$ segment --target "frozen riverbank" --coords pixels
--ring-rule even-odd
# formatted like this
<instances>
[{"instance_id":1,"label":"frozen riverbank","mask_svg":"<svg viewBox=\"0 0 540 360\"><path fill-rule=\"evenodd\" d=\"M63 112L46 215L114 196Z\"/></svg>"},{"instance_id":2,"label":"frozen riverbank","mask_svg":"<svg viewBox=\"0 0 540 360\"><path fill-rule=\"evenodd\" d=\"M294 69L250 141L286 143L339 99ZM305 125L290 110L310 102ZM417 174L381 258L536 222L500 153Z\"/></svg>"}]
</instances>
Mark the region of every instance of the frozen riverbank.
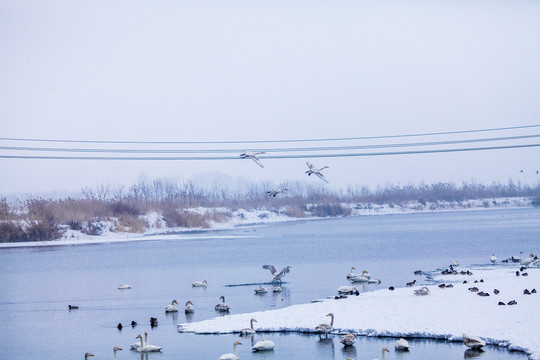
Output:
<instances>
[{"instance_id":1,"label":"frozen riverbank","mask_svg":"<svg viewBox=\"0 0 540 360\"><path fill-rule=\"evenodd\" d=\"M435 279L442 282L454 284L452 288L441 289L436 285L429 286L430 296L415 296L412 291L419 288L398 288L393 291L387 289L364 293L341 300L325 300L321 302L292 306L282 309L220 317L195 323L178 324L179 332L212 333L231 333L238 332L247 326L251 318L257 319L258 330L274 332L314 332L315 325L330 321L326 314L331 313L335 314L334 334L352 332L367 336L380 336L446 339L459 342L463 333L481 337L489 344L507 347L511 350L520 350L529 354L531 359L540 359L540 339L537 333L537 326L540 322L540 294L523 295L524 289L531 290L540 283L540 269L534 268L526 270L529 276L516 276L515 272L519 269L519 265L469 267L473 275L437 275ZM467 289L474 286L491 295L483 297ZM498 305L499 301L506 303L515 299L516 305ZM500 291L498 295L494 294L494 288ZM473 283L480 279L484 282Z\"/></svg>"}]
</instances>

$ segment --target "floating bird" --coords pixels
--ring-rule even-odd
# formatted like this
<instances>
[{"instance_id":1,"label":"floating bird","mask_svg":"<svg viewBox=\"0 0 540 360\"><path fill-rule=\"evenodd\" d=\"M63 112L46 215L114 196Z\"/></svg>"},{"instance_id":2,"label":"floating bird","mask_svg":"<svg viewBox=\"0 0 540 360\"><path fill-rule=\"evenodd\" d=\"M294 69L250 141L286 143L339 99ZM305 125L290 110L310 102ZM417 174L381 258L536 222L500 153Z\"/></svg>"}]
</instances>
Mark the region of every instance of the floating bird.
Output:
<instances>
[{"instance_id":1,"label":"floating bird","mask_svg":"<svg viewBox=\"0 0 540 360\"><path fill-rule=\"evenodd\" d=\"M471 348L474 349L479 349L487 344L482 340L482 339L464 334L462 336L463 341L466 346Z\"/></svg>"},{"instance_id":2,"label":"floating bird","mask_svg":"<svg viewBox=\"0 0 540 360\"><path fill-rule=\"evenodd\" d=\"M526 288L523 292L524 295L531 295L531 292L527 289Z\"/></svg>"},{"instance_id":3,"label":"floating bird","mask_svg":"<svg viewBox=\"0 0 540 360\"><path fill-rule=\"evenodd\" d=\"M237 356L236 349L237 345L241 345L242 344L238 341L235 341L233 344L233 353L224 354L220 356L219 360L239 360L239 357Z\"/></svg>"},{"instance_id":4,"label":"floating bird","mask_svg":"<svg viewBox=\"0 0 540 360\"><path fill-rule=\"evenodd\" d=\"M347 274L346 278L349 279L356 276L358 275L353 272L357 269L355 267L351 267L351 269L349 273Z\"/></svg>"},{"instance_id":5,"label":"floating bird","mask_svg":"<svg viewBox=\"0 0 540 360\"><path fill-rule=\"evenodd\" d=\"M329 166L325 166L319 169L315 168L310 162L306 162L307 165L309 169L304 173L307 173L309 177L311 174L315 174L317 176L322 180L327 183L329 183L329 182L324 176L321 172L324 169L329 168Z\"/></svg>"},{"instance_id":6,"label":"floating bird","mask_svg":"<svg viewBox=\"0 0 540 360\"><path fill-rule=\"evenodd\" d=\"M270 191L266 191L269 197L275 197L279 194L281 193L283 195L288 195L288 189L277 189L279 188L271 190Z\"/></svg>"},{"instance_id":7,"label":"floating bird","mask_svg":"<svg viewBox=\"0 0 540 360\"><path fill-rule=\"evenodd\" d=\"M137 323L136 321L132 321L131 324L132 327L134 327L138 324Z\"/></svg>"},{"instance_id":8,"label":"floating bird","mask_svg":"<svg viewBox=\"0 0 540 360\"><path fill-rule=\"evenodd\" d=\"M116 360L117 351L119 350L123 350L122 349L118 347L114 347L113 349L114 355L113 360Z\"/></svg>"},{"instance_id":9,"label":"floating bird","mask_svg":"<svg viewBox=\"0 0 540 360\"><path fill-rule=\"evenodd\" d=\"M177 312L179 311L178 304L177 300L173 300L171 304L172 305L167 305L165 309L165 312Z\"/></svg>"},{"instance_id":10,"label":"floating bird","mask_svg":"<svg viewBox=\"0 0 540 360\"><path fill-rule=\"evenodd\" d=\"M504 302L500 301L499 300L498 305L506 305Z\"/></svg>"},{"instance_id":11,"label":"floating bird","mask_svg":"<svg viewBox=\"0 0 540 360\"><path fill-rule=\"evenodd\" d=\"M422 270L416 270L415 272L414 270L414 275L421 275L422 274Z\"/></svg>"},{"instance_id":12,"label":"floating bird","mask_svg":"<svg viewBox=\"0 0 540 360\"><path fill-rule=\"evenodd\" d=\"M89 359L87 358L89 357L93 357L94 355L88 352L86 353L85 354L85 360Z\"/></svg>"},{"instance_id":13,"label":"floating bird","mask_svg":"<svg viewBox=\"0 0 540 360\"><path fill-rule=\"evenodd\" d=\"M391 291L393 291L395 288L392 286L390 286L389 289Z\"/></svg>"},{"instance_id":14,"label":"floating bird","mask_svg":"<svg viewBox=\"0 0 540 360\"><path fill-rule=\"evenodd\" d=\"M158 325L158 321L157 318L151 317L150 320L150 324L152 328Z\"/></svg>"},{"instance_id":15,"label":"floating bird","mask_svg":"<svg viewBox=\"0 0 540 360\"><path fill-rule=\"evenodd\" d=\"M348 333L342 337L340 341L343 345L348 346L352 346L356 341L356 337L354 334Z\"/></svg>"},{"instance_id":16,"label":"floating bird","mask_svg":"<svg viewBox=\"0 0 540 360\"><path fill-rule=\"evenodd\" d=\"M192 287L206 287L207 285L207 281L205 280L201 281L197 281L192 283Z\"/></svg>"},{"instance_id":17,"label":"floating bird","mask_svg":"<svg viewBox=\"0 0 540 360\"><path fill-rule=\"evenodd\" d=\"M225 302L225 298L224 296L220 296L222 297L218 298L222 300L222 303L220 303L215 306L215 310L221 312L228 312L230 309L229 305L226 303Z\"/></svg>"},{"instance_id":18,"label":"floating bird","mask_svg":"<svg viewBox=\"0 0 540 360\"><path fill-rule=\"evenodd\" d=\"M405 339L401 338L395 342L395 349L401 351L408 351L409 349L409 345L407 341Z\"/></svg>"},{"instance_id":19,"label":"floating bird","mask_svg":"<svg viewBox=\"0 0 540 360\"><path fill-rule=\"evenodd\" d=\"M137 353L138 352L145 352L143 353L150 352L156 352L161 351L162 347L157 346L148 344L147 336L147 332L145 332L145 337L146 341L144 343L142 337L140 334L135 338L140 339L140 346L136 348Z\"/></svg>"},{"instance_id":20,"label":"floating bird","mask_svg":"<svg viewBox=\"0 0 540 360\"><path fill-rule=\"evenodd\" d=\"M482 296L487 297L485 296L490 296L489 293L488 293L481 291L477 293L478 296Z\"/></svg>"},{"instance_id":21,"label":"floating bird","mask_svg":"<svg viewBox=\"0 0 540 360\"><path fill-rule=\"evenodd\" d=\"M427 287L423 287L417 290L414 290L414 295L418 296L422 296L429 295L430 293L429 289Z\"/></svg>"},{"instance_id":22,"label":"floating bird","mask_svg":"<svg viewBox=\"0 0 540 360\"><path fill-rule=\"evenodd\" d=\"M249 158L250 159L252 160L258 165L262 168L264 168L264 166L257 155L265 154L265 152L257 152L255 153L247 151L241 154L240 153L240 158L245 159Z\"/></svg>"},{"instance_id":23,"label":"floating bird","mask_svg":"<svg viewBox=\"0 0 540 360\"><path fill-rule=\"evenodd\" d=\"M529 257L521 260L520 263L522 265L526 267L527 267L532 263L534 262L535 258L533 253L530 253Z\"/></svg>"},{"instance_id":24,"label":"floating bird","mask_svg":"<svg viewBox=\"0 0 540 360\"><path fill-rule=\"evenodd\" d=\"M186 314L190 313L194 313L194 307L192 302L191 301L187 301L185 305L185 312Z\"/></svg>"},{"instance_id":25,"label":"floating bird","mask_svg":"<svg viewBox=\"0 0 540 360\"><path fill-rule=\"evenodd\" d=\"M353 276L349 278L350 281L357 282L370 282L370 274L366 271L368 270L363 270L362 274L358 274Z\"/></svg>"},{"instance_id":26,"label":"floating bird","mask_svg":"<svg viewBox=\"0 0 540 360\"><path fill-rule=\"evenodd\" d=\"M68 305L68 309L70 310L79 309L79 306L72 305Z\"/></svg>"},{"instance_id":27,"label":"floating bird","mask_svg":"<svg viewBox=\"0 0 540 360\"><path fill-rule=\"evenodd\" d=\"M510 300L512 301L508 302L508 305L515 305L518 303L514 300Z\"/></svg>"},{"instance_id":28,"label":"floating bird","mask_svg":"<svg viewBox=\"0 0 540 360\"><path fill-rule=\"evenodd\" d=\"M332 331L333 330L334 314L332 313L330 313L325 316L329 316L331 317L331 321L330 324L327 324L323 323L318 325L315 329L319 334L319 337L321 337L321 334L325 334L327 339L328 335L328 333Z\"/></svg>"},{"instance_id":29,"label":"floating bird","mask_svg":"<svg viewBox=\"0 0 540 360\"><path fill-rule=\"evenodd\" d=\"M258 341L251 349L255 352L264 351L268 351L273 350L275 345L274 342L269 340L263 339L262 341Z\"/></svg>"},{"instance_id":30,"label":"floating bird","mask_svg":"<svg viewBox=\"0 0 540 360\"><path fill-rule=\"evenodd\" d=\"M496 261L496 256L494 252L490 258L490 260L494 265Z\"/></svg>"},{"instance_id":31,"label":"floating bird","mask_svg":"<svg viewBox=\"0 0 540 360\"><path fill-rule=\"evenodd\" d=\"M263 294L268 292L269 291L265 288L261 286L258 286L260 287L254 290L255 294Z\"/></svg>"},{"instance_id":32,"label":"floating bird","mask_svg":"<svg viewBox=\"0 0 540 360\"><path fill-rule=\"evenodd\" d=\"M497 289L494 289L493 293L496 295L497 295L501 292Z\"/></svg>"},{"instance_id":33,"label":"floating bird","mask_svg":"<svg viewBox=\"0 0 540 360\"><path fill-rule=\"evenodd\" d=\"M240 335L244 336L251 335L255 334L256 332L253 325L253 322L257 322L257 320L253 318L250 321L250 328L245 328L240 331Z\"/></svg>"},{"instance_id":34,"label":"floating bird","mask_svg":"<svg viewBox=\"0 0 540 360\"><path fill-rule=\"evenodd\" d=\"M389 352L388 348L384 347L382 350L382 360L385 360L386 359L385 354L385 352ZM378 359L373 359L376 360Z\"/></svg>"},{"instance_id":35,"label":"floating bird","mask_svg":"<svg viewBox=\"0 0 540 360\"><path fill-rule=\"evenodd\" d=\"M118 323L117 328L117 329L121 331L123 327L121 323Z\"/></svg>"},{"instance_id":36,"label":"floating bird","mask_svg":"<svg viewBox=\"0 0 540 360\"><path fill-rule=\"evenodd\" d=\"M282 288L279 286L274 286L273 289L273 293L278 293L282 292Z\"/></svg>"},{"instance_id":37,"label":"floating bird","mask_svg":"<svg viewBox=\"0 0 540 360\"><path fill-rule=\"evenodd\" d=\"M121 284L123 285L119 285L118 288L119 289L131 289L131 285L125 284Z\"/></svg>"},{"instance_id":38,"label":"floating bird","mask_svg":"<svg viewBox=\"0 0 540 360\"><path fill-rule=\"evenodd\" d=\"M276 268L272 265L263 265L262 268L264 269L268 269L274 277L272 281L273 282L280 282L281 284L281 279L288 273L290 272L291 266L284 267L278 274Z\"/></svg>"},{"instance_id":39,"label":"floating bird","mask_svg":"<svg viewBox=\"0 0 540 360\"><path fill-rule=\"evenodd\" d=\"M408 282L405 284L409 287L412 287L415 283L416 285L416 280L411 281L413 282Z\"/></svg>"}]
</instances>

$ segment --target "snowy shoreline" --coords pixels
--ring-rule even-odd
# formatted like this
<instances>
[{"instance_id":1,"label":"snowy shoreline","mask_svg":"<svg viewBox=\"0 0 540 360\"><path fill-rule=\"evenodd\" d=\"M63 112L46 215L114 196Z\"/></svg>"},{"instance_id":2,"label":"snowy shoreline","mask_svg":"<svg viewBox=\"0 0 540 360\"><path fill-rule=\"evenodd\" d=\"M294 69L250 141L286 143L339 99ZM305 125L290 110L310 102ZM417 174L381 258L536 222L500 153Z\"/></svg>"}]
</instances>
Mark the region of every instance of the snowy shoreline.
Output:
<instances>
[{"instance_id":1,"label":"snowy shoreline","mask_svg":"<svg viewBox=\"0 0 540 360\"><path fill-rule=\"evenodd\" d=\"M167 240L168 239L192 239L207 236L216 236L208 233L215 231L236 229L235 228L263 226L278 223L327 219L336 217L289 217L282 208L278 211L272 210L238 209L232 212L232 216L227 222L210 222L211 228L192 228L168 227L160 214L152 212L140 217L149 225L144 233L112 232L114 226L112 222L100 222L105 231L99 235L89 235L68 228L60 239L43 241L22 242L0 243L0 248L51 246L100 244L118 242ZM456 202L439 201L435 203L408 202L399 204L340 204L351 210L350 216L375 216L443 212L522 209L533 207L529 198L517 197L519 198L499 198L479 199ZM229 209L219 208L196 208L187 210L200 213L215 211L229 211Z\"/></svg>"},{"instance_id":2,"label":"snowy shoreline","mask_svg":"<svg viewBox=\"0 0 540 360\"><path fill-rule=\"evenodd\" d=\"M248 324L251 318L256 318L259 332L295 332L314 333L316 324L329 322L326 314L331 313L335 314L334 335L350 332L363 336L444 339L451 341L460 341L463 333L481 337L489 345L505 347L512 351L522 351L528 354L531 359L540 360L540 339L535 328L540 322L540 304L540 292L529 295L523 295L524 288L531 290L540 284L540 269L536 268L527 269L528 276L516 276L515 272L521 267L517 264L505 266L497 265L468 267L474 275L436 275L433 279L447 284L452 283L455 287L442 289L435 285L428 286L431 294L427 296L415 296L413 292L418 286L413 287L397 288L393 291L386 289L369 292L339 300L330 299L308 304L294 305L286 308L219 317L194 323L178 324L178 331L205 334L237 333ZM479 296L467 289L474 286L491 295L486 297ZM516 299L517 305L498 305L499 300L506 303ZM495 288L501 292L497 295L492 292ZM473 283L481 278L483 282ZM464 279L469 283L463 284Z\"/></svg>"}]
</instances>

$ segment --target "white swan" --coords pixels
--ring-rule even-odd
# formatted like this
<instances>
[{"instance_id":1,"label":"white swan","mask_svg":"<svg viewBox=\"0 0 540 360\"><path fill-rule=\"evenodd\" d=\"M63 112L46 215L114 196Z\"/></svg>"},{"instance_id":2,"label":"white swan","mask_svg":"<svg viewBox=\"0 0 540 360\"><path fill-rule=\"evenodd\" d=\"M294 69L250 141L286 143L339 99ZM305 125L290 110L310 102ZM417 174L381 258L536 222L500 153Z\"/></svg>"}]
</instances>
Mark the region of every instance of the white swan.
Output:
<instances>
[{"instance_id":1,"label":"white swan","mask_svg":"<svg viewBox=\"0 0 540 360\"><path fill-rule=\"evenodd\" d=\"M469 347L473 349L479 349L487 344L481 339L480 338L463 334L462 337L464 344Z\"/></svg>"},{"instance_id":2,"label":"white swan","mask_svg":"<svg viewBox=\"0 0 540 360\"><path fill-rule=\"evenodd\" d=\"M496 255L494 252L490 258L491 263L495 264L497 259L496 256Z\"/></svg>"},{"instance_id":3,"label":"white swan","mask_svg":"<svg viewBox=\"0 0 540 360\"><path fill-rule=\"evenodd\" d=\"M314 174L320 178L322 180L327 183L329 183L329 182L324 176L321 172L324 169L329 168L329 166L325 166L319 169L309 162L305 162L308 167L310 169L305 172L309 176L312 174Z\"/></svg>"},{"instance_id":4,"label":"white swan","mask_svg":"<svg viewBox=\"0 0 540 360\"><path fill-rule=\"evenodd\" d=\"M268 292L269 291L265 288L261 286L253 291L257 294L263 294Z\"/></svg>"},{"instance_id":5,"label":"white swan","mask_svg":"<svg viewBox=\"0 0 540 360\"><path fill-rule=\"evenodd\" d=\"M207 285L207 281L205 280L201 281L196 281L192 283L192 287L206 287Z\"/></svg>"},{"instance_id":6,"label":"white swan","mask_svg":"<svg viewBox=\"0 0 540 360\"><path fill-rule=\"evenodd\" d=\"M366 271L368 270L363 270L362 274L353 276L349 278L350 281L357 282L369 282L370 280L370 274Z\"/></svg>"},{"instance_id":7,"label":"white swan","mask_svg":"<svg viewBox=\"0 0 540 360\"><path fill-rule=\"evenodd\" d=\"M173 300L171 304L171 305L166 306L165 311L166 312L177 312L179 311L178 304L177 300Z\"/></svg>"},{"instance_id":8,"label":"white swan","mask_svg":"<svg viewBox=\"0 0 540 360\"><path fill-rule=\"evenodd\" d=\"M93 357L94 355L88 352L86 353L85 354L85 360L89 359L87 358L89 357Z\"/></svg>"},{"instance_id":9,"label":"white swan","mask_svg":"<svg viewBox=\"0 0 540 360\"><path fill-rule=\"evenodd\" d=\"M262 351L268 351L273 350L275 345L274 342L269 340L263 339L262 341L258 341L251 349L255 352Z\"/></svg>"},{"instance_id":10,"label":"white swan","mask_svg":"<svg viewBox=\"0 0 540 360\"><path fill-rule=\"evenodd\" d=\"M323 323L318 325L315 329L319 334L319 337L321 337L321 334L325 334L327 339L328 335L328 333L332 331L333 330L334 314L332 313L330 313L325 316L329 316L331 317L331 321L330 324L327 324Z\"/></svg>"},{"instance_id":11,"label":"white swan","mask_svg":"<svg viewBox=\"0 0 540 360\"><path fill-rule=\"evenodd\" d=\"M233 344L233 353L229 353L221 355L219 359L220 360L238 360L239 358L236 352L236 349L237 345L241 345L242 344L238 341L235 341Z\"/></svg>"},{"instance_id":12,"label":"white swan","mask_svg":"<svg viewBox=\"0 0 540 360\"><path fill-rule=\"evenodd\" d=\"M113 360L116 360L117 351L119 350L123 350L122 349L118 347L114 347L113 349L114 355Z\"/></svg>"},{"instance_id":13,"label":"white swan","mask_svg":"<svg viewBox=\"0 0 540 360\"><path fill-rule=\"evenodd\" d=\"M191 301L187 301L185 305L185 311L186 315L188 313L194 313L194 307L192 302Z\"/></svg>"},{"instance_id":14,"label":"white swan","mask_svg":"<svg viewBox=\"0 0 540 360\"><path fill-rule=\"evenodd\" d=\"M131 289L131 285L125 284L121 284L123 285L119 285L118 288L119 289Z\"/></svg>"},{"instance_id":15,"label":"white swan","mask_svg":"<svg viewBox=\"0 0 540 360\"><path fill-rule=\"evenodd\" d=\"M458 267L459 265L459 263L456 259L451 265L454 267Z\"/></svg>"},{"instance_id":16,"label":"white swan","mask_svg":"<svg viewBox=\"0 0 540 360\"><path fill-rule=\"evenodd\" d=\"M276 293L278 293L282 292L282 288L279 286L274 286L273 288L273 292Z\"/></svg>"},{"instance_id":17,"label":"white swan","mask_svg":"<svg viewBox=\"0 0 540 360\"><path fill-rule=\"evenodd\" d=\"M358 275L353 272L357 269L355 267L351 267L351 269L349 273L347 274L346 278L349 279L352 277L356 276Z\"/></svg>"},{"instance_id":18,"label":"white swan","mask_svg":"<svg viewBox=\"0 0 540 360\"><path fill-rule=\"evenodd\" d=\"M358 295L359 293L358 289L354 286L342 286L337 289L338 294L353 295Z\"/></svg>"},{"instance_id":19,"label":"white swan","mask_svg":"<svg viewBox=\"0 0 540 360\"><path fill-rule=\"evenodd\" d=\"M414 290L414 295L421 296L430 295L430 292L428 288L424 286L424 287L421 288L417 290Z\"/></svg>"},{"instance_id":20,"label":"white swan","mask_svg":"<svg viewBox=\"0 0 540 360\"><path fill-rule=\"evenodd\" d=\"M257 155L264 154L266 153L264 152L257 152L255 153L247 151L241 154L240 153L240 158L245 159L249 158L250 159L252 160L258 165L262 168L264 168L264 166L260 160Z\"/></svg>"},{"instance_id":21,"label":"white swan","mask_svg":"<svg viewBox=\"0 0 540 360\"><path fill-rule=\"evenodd\" d=\"M256 331L253 326L253 322L257 322L257 320L253 318L250 321L250 328L245 328L240 331L240 335L244 336L251 335L256 333Z\"/></svg>"},{"instance_id":22,"label":"white swan","mask_svg":"<svg viewBox=\"0 0 540 360\"><path fill-rule=\"evenodd\" d=\"M222 303L220 303L215 306L215 310L217 311L224 312L228 312L230 309L229 305L226 303L225 302L225 298L224 296L220 296L222 297L218 298L222 300Z\"/></svg>"},{"instance_id":23,"label":"white swan","mask_svg":"<svg viewBox=\"0 0 540 360\"><path fill-rule=\"evenodd\" d=\"M401 338L395 342L395 349L398 350L405 351L409 350L409 345L406 339Z\"/></svg>"},{"instance_id":24,"label":"white swan","mask_svg":"<svg viewBox=\"0 0 540 360\"><path fill-rule=\"evenodd\" d=\"M263 265L262 268L264 269L268 269L274 277L272 281L273 282L281 282L281 280L286 274L290 272L291 266L284 267L278 274L276 268L272 265Z\"/></svg>"},{"instance_id":25,"label":"white swan","mask_svg":"<svg viewBox=\"0 0 540 360\"><path fill-rule=\"evenodd\" d=\"M267 193L269 197L275 197L279 194L281 193L282 194L285 196L288 196L288 189L281 189L277 188L269 191L266 191L266 195Z\"/></svg>"},{"instance_id":26,"label":"white swan","mask_svg":"<svg viewBox=\"0 0 540 360\"><path fill-rule=\"evenodd\" d=\"M385 360L386 359L385 354L385 352L389 352L388 348L384 347L382 350L382 360ZM373 360L377 360L379 359L375 359Z\"/></svg>"},{"instance_id":27,"label":"white swan","mask_svg":"<svg viewBox=\"0 0 540 360\"><path fill-rule=\"evenodd\" d=\"M521 260L520 263L520 265L522 265L526 267L528 267L531 263L535 261L534 254L532 253L530 253L529 257Z\"/></svg>"},{"instance_id":28,"label":"white swan","mask_svg":"<svg viewBox=\"0 0 540 360\"><path fill-rule=\"evenodd\" d=\"M342 337L340 341L340 342L346 346L352 346L356 341L356 337L354 334L348 333Z\"/></svg>"}]
</instances>

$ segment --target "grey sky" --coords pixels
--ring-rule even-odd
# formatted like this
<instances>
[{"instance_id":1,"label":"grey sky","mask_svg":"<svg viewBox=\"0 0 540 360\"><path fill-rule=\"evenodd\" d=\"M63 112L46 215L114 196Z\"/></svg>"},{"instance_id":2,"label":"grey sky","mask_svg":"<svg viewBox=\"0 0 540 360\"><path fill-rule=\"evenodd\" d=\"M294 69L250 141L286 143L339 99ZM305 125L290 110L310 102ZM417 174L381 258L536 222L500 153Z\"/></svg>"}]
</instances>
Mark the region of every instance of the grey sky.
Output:
<instances>
[{"instance_id":1,"label":"grey sky","mask_svg":"<svg viewBox=\"0 0 540 360\"><path fill-rule=\"evenodd\" d=\"M243 1L8 1L0 0L0 137L100 140L190 141L299 139L386 135L502 127L539 123L540 103L540 2L531 1L280 1L269 2ZM307 180L305 160L266 160L264 170L246 160L184 162L46 161L1 159L0 193L77 189L100 182L133 183L142 175L184 178L215 172L257 180ZM536 170L540 170L540 148L480 152L357 158L312 159L313 164L330 166L326 173L332 187L353 184L374 186L394 183L475 180L481 182L516 180L537 184ZM488 137L479 134L446 138ZM21 145L47 146L51 144L17 143ZM540 133L537 129L514 133ZM16 144L2 141L0 145Z\"/></svg>"}]
</instances>

